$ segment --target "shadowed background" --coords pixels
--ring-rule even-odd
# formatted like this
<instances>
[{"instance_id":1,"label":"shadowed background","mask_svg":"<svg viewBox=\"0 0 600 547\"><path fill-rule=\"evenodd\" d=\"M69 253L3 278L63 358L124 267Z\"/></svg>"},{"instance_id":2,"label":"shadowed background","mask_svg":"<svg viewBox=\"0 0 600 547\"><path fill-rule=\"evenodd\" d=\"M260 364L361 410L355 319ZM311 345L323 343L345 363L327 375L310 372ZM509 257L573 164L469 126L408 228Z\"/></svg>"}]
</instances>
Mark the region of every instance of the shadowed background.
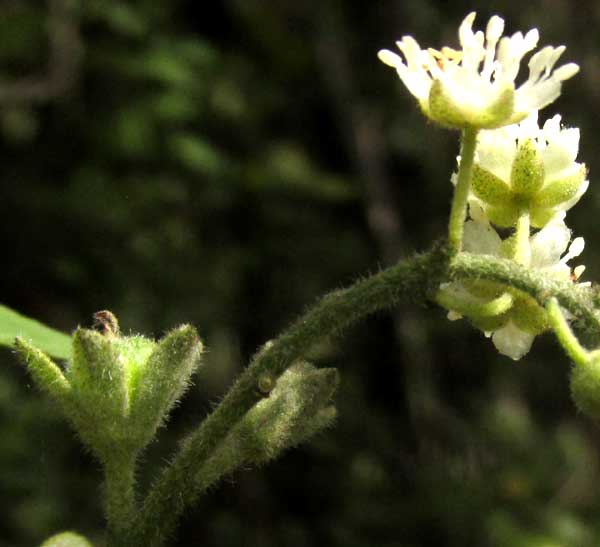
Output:
<instances>
[{"instance_id":1,"label":"shadowed background","mask_svg":"<svg viewBox=\"0 0 600 547\"><path fill-rule=\"evenodd\" d=\"M158 336L178 323L194 323L209 348L204 369L145 458L139 479L144 488L184 434L210 412L259 345L275 335L320 296L429 246L445 229L459 135L426 123L393 71L377 61L376 52L409 33L424 46L457 46L457 27L472 5L466 2L336 1L311 2L236 0L207 3L188 1L0 1L0 240L3 252L1 302L64 331L91 324L92 312L108 308L118 316L123 330ZM216 488L187 515L172 546L407 547L442 546L592 547L600 543L599 429L575 412L568 393L568 363L549 334L537 339L530 354L517 364L497 354L489 341L462 321L450 323L441 309L431 308L404 308L369 319L340 340L327 340L311 353L316 364L340 367L342 382L337 398L339 419L335 428L263 469L239 472ZM0 546L27 547L62 529L73 528L101 542L102 516L99 466L87 455L47 400L37 393L10 351L1 351L0 378ZM597 35L582 30L600 25L599 3L537 0L527 3L479 1L477 29L495 12L507 19L507 33L539 27L542 45L568 45L564 60L580 63L582 73L564 85L564 96L542 113L542 120L560 111L565 124L582 128L580 160L590 167L591 188L566 222L587 241L585 279L600 278L600 262L594 250L600 193L595 183L600 66Z\"/></svg>"}]
</instances>

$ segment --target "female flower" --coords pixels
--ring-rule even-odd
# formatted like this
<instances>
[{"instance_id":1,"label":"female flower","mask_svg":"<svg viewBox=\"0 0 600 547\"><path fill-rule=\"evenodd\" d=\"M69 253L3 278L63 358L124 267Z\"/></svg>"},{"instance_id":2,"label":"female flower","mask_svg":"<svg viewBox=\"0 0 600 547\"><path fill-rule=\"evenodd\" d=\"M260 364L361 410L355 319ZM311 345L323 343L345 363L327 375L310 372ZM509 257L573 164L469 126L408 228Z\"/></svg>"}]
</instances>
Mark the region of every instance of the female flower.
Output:
<instances>
[{"instance_id":1,"label":"female flower","mask_svg":"<svg viewBox=\"0 0 600 547\"><path fill-rule=\"evenodd\" d=\"M537 122L537 112L533 113L520 124L508 126L492 131L482 131L479 136L471 184L471 190L477 200L471 200L471 216L478 214L473 202L477 201L490 221L501 227L513 227L524 211L530 215L532 226L541 228L554 218L560 217L578 201L588 187L586 165L576 162L579 144L579 128L560 128L561 117L557 115L550 119L540 128Z\"/></svg>"},{"instance_id":2,"label":"female flower","mask_svg":"<svg viewBox=\"0 0 600 547\"><path fill-rule=\"evenodd\" d=\"M489 20L485 34L481 31L473 32L472 27L475 17L474 12L466 16L459 29L460 51L445 47L438 51L432 49L422 50L416 40L410 36L406 36L396 43L405 58L388 50L381 50L378 55L381 61L397 70L399 77L417 100L425 115L444 126L456 128L496 128L515 123L523 119L532 111L541 109L552 102L560 95L561 83L575 75L580 68L575 64L569 63L552 70L566 47L546 46L533 55L528 63L529 73L528 79L517 88L515 82L524 55L536 48L539 36L536 28L531 30L524 36L520 31L509 37L502 37L505 23L501 17L494 16Z\"/></svg>"},{"instance_id":3,"label":"female flower","mask_svg":"<svg viewBox=\"0 0 600 547\"><path fill-rule=\"evenodd\" d=\"M528 352L536 335L545 331L548 327L546 311L536 303L534 299L524 293L490 282L475 281L445 284L441 287L437 299L440 304L450 310L448 316L452 321L464 316L491 338L499 352L515 360L519 359ZM547 225L529 239L530 253L530 263L525 265L542 273L546 276L554 279L567 281L578 278L583 272L585 266L577 266L573 271L567 262L582 253L585 241L580 237L574 239L570 245L571 233L562 220L555 220ZM488 222L468 221L465 225L464 245L467 252L511 258L512 238L503 241Z\"/></svg>"}]
</instances>

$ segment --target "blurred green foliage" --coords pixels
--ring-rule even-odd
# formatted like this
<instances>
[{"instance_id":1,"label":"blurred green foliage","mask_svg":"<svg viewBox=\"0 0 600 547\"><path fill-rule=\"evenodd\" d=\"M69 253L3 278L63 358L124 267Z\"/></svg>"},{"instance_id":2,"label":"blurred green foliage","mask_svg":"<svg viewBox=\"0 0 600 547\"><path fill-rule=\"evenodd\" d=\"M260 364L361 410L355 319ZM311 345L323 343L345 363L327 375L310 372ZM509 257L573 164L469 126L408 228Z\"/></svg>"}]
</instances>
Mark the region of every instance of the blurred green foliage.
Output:
<instances>
[{"instance_id":1,"label":"blurred green foliage","mask_svg":"<svg viewBox=\"0 0 600 547\"><path fill-rule=\"evenodd\" d=\"M0 82L2 298L5 304L65 332L90 323L93 311L109 308L119 316L123 329L159 335L183 321L195 324L209 347L206 367L147 456L139 481L147 485L180 436L209 412L253 352L323 293L428 245L444 233L458 136L427 125L400 84L374 55L404 34L412 34L424 45L455 43L457 26L471 6L465 2L289 2L229 0L208 5L191 1L113 0L34 2L0 1ZM340 368L339 419L335 429L262 469L240 473L213 491L187 519L172 545L402 547L433 545L461 546L591 547L600 543L599 429L576 415L568 396L568 363L549 336L537 340L531 353L518 366L495 354L489 342L463 322L451 323L434 307L372 318L343 340L331 340L314 349L313 362ZM10 352L3 350L0 374L0 546L29 547L64 529L78 530L101 544L101 497L98 466L81 448L46 399L36 392ZM546 114L562 113L566 124L582 127L581 159L591 166L592 186L570 221L592 250L600 195L594 185L595 159L600 141L593 130L599 101L597 35L580 30L600 22L600 9L593 3L534 0L529 5L480 1L479 25L497 11L507 19L508 32L539 26L543 44L568 44L566 57L579 63L583 70ZM590 279L600 277L599 253L584 253ZM69 13L67 30L48 23L59 7Z\"/></svg>"}]
</instances>

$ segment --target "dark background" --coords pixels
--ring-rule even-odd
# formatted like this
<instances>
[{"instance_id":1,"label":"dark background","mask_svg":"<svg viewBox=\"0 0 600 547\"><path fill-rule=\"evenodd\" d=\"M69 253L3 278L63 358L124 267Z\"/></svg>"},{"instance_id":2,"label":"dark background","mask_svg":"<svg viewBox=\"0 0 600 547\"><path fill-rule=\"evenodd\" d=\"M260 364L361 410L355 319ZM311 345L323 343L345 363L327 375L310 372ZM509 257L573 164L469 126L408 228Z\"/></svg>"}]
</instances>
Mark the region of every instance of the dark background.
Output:
<instances>
[{"instance_id":1,"label":"dark background","mask_svg":"<svg viewBox=\"0 0 600 547\"><path fill-rule=\"evenodd\" d=\"M205 367L144 460L139 482L145 486L182 437L212 409L259 345L276 335L318 297L426 247L445 233L451 190L449 179L458 149L458 135L426 123L393 71L377 61L376 52L409 33L424 46L457 45L457 27L473 4L466 2L232 0L217 2L143 0L51 1L0 1L0 244L2 249L1 302L64 331L91 324L92 312L108 308L119 317L123 330L158 336L179 323L196 324L209 348ZM443 546L591 547L600 544L599 429L574 410L568 391L568 363L550 335L541 336L519 364L497 354L490 342L463 322L448 322L443 311L408 307L367 320L339 340L331 340L313 351L315 363L341 369L337 426L265 468L241 471L211 491L186 517L172 546L406 547ZM76 529L101 543L102 517L99 466L82 448L48 401L38 394L9 350L0 354L0 546L28 547L63 529ZM536 0L529 2L478 2L477 29L495 12L505 16L508 34L538 26L542 44L568 45L564 61L577 61L582 72L564 86L564 95L542 113L542 119L560 111L566 124L582 128L581 159L590 166L591 187L567 223L587 240L585 280L600 277L600 260L594 250L600 194L594 182L599 145L597 113L600 101L599 2Z\"/></svg>"}]
</instances>

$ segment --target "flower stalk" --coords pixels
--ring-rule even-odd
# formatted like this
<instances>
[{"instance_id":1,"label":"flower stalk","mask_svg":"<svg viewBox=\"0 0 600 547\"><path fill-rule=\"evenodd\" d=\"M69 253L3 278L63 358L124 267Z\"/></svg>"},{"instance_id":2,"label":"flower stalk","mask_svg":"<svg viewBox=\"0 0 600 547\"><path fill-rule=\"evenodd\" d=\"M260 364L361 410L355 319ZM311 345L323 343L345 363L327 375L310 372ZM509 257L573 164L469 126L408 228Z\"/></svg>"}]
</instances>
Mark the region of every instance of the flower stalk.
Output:
<instances>
[{"instance_id":1,"label":"flower stalk","mask_svg":"<svg viewBox=\"0 0 600 547\"><path fill-rule=\"evenodd\" d=\"M450 248L452 252L457 253L462 250L462 244L464 227L467 211L467 206L470 190L471 181L477 141L477 135L478 131L475 129L465 129L462 133L460 160L456 185L452 202L448 230L448 236Z\"/></svg>"}]
</instances>

